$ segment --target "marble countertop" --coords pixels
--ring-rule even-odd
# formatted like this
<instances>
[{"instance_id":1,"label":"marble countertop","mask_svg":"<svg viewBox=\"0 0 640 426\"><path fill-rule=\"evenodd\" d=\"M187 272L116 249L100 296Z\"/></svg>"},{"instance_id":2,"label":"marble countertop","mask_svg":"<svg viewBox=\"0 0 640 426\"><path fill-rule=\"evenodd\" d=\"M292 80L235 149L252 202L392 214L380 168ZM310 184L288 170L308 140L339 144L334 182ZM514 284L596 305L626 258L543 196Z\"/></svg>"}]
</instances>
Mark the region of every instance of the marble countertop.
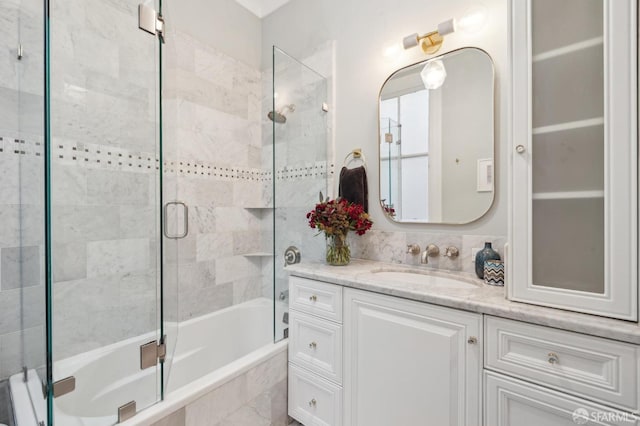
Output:
<instances>
[{"instance_id":1,"label":"marble countertop","mask_svg":"<svg viewBox=\"0 0 640 426\"><path fill-rule=\"evenodd\" d=\"M346 287L365 290L438 305L568 330L631 343L640 344L640 326L636 323L544 307L507 300L505 296L505 288L486 285L474 276L464 273L438 271L424 267L410 267L406 265L377 262L354 259L348 266L331 266L319 263L303 263L286 266L285 271L292 275L332 283ZM429 275L457 279L474 285L457 288L448 287L445 280L439 284L436 278L425 277L425 283L403 281L392 278L388 280L377 278L373 272L380 271L424 271Z\"/></svg>"}]
</instances>

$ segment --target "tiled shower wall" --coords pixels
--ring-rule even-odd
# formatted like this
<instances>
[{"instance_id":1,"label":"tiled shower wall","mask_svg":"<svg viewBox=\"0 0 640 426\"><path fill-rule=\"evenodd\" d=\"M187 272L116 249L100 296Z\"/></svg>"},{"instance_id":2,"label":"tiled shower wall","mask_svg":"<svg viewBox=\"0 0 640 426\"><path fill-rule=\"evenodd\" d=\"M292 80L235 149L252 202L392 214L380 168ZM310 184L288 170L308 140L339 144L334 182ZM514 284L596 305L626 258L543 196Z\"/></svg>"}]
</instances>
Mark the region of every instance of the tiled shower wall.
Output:
<instances>
[{"instance_id":1,"label":"tiled shower wall","mask_svg":"<svg viewBox=\"0 0 640 426\"><path fill-rule=\"evenodd\" d=\"M42 28L43 22L41 2L34 0L8 0L0 2L0 381L18 372L25 366L36 368L44 365L45 307L43 247L44 236L43 151L43 89L42 85L43 55ZM17 48L20 43L24 48L24 55L20 61L17 56Z\"/></svg>"},{"instance_id":2,"label":"tiled shower wall","mask_svg":"<svg viewBox=\"0 0 640 426\"><path fill-rule=\"evenodd\" d=\"M273 259L264 252L270 251L268 226L263 233L263 218L268 214L267 203L262 191L271 181L270 169L263 168L261 130L261 79L259 71L181 32L173 31L167 38L167 55L164 101L165 135L165 153L174 154L177 160L169 162L165 189L173 186L173 191L165 192L166 202L173 197L189 206L190 231L187 237L178 241L175 256L168 257L167 275L179 276L178 307L169 307L168 312L181 320L204 314L258 297L262 295L263 264Z\"/></svg>"}]
</instances>

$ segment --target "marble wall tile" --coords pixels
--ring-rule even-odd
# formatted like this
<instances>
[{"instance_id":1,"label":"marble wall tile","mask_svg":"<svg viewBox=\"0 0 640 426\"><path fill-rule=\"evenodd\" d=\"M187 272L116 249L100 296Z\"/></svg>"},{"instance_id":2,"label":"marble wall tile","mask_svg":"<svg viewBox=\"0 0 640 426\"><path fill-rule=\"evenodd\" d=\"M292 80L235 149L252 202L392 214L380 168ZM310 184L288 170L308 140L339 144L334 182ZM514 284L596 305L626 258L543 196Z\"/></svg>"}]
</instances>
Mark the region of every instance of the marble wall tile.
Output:
<instances>
[{"instance_id":1,"label":"marble wall tile","mask_svg":"<svg viewBox=\"0 0 640 426\"><path fill-rule=\"evenodd\" d=\"M0 335L18 331L24 328L32 328L44 324L44 311L45 305L44 288L42 285L23 288L25 289L14 289L0 292Z\"/></svg>"},{"instance_id":2,"label":"marble wall tile","mask_svg":"<svg viewBox=\"0 0 640 426\"><path fill-rule=\"evenodd\" d=\"M217 229L231 232L246 231L260 229L260 219L256 217L256 215L244 208L240 207L218 207L215 211Z\"/></svg>"},{"instance_id":3,"label":"marble wall tile","mask_svg":"<svg viewBox=\"0 0 640 426\"><path fill-rule=\"evenodd\" d=\"M176 240L170 240L174 243L167 243L168 250L164 250L165 262L169 264L178 264L192 263L196 262L196 258L197 252L196 247L197 235L190 232L185 238Z\"/></svg>"},{"instance_id":4,"label":"marble wall tile","mask_svg":"<svg viewBox=\"0 0 640 426\"><path fill-rule=\"evenodd\" d=\"M186 416L185 426L200 426L206 424L217 426L236 425L240 426L253 425L264 425L283 426L288 425L286 384L287 376L287 357L286 352L281 352L250 370L246 373L228 382L192 403L186 406Z\"/></svg>"},{"instance_id":5,"label":"marble wall tile","mask_svg":"<svg viewBox=\"0 0 640 426\"><path fill-rule=\"evenodd\" d=\"M150 191L150 180L153 178L149 175L133 173L126 173L103 170L91 170L87 175L87 203L94 205L98 204L110 206L129 205L149 205L152 201Z\"/></svg>"},{"instance_id":6,"label":"marble wall tile","mask_svg":"<svg viewBox=\"0 0 640 426\"><path fill-rule=\"evenodd\" d=\"M239 279L250 278L259 278L261 273L261 267L259 263L259 258L255 259L249 258L242 256L234 256L232 257L228 257L216 259L216 264L217 282L222 283L232 282Z\"/></svg>"},{"instance_id":7,"label":"marble wall tile","mask_svg":"<svg viewBox=\"0 0 640 426\"><path fill-rule=\"evenodd\" d=\"M51 178L54 183L53 190L53 195L51 201L54 206L61 205L87 205L87 170L74 166L68 166L59 164L55 164L51 171Z\"/></svg>"},{"instance_id":8,"label":"marble wall tile","mask_svg":"<svg viewBox=\"0 0 640 426\"><path fill-rule=\"evenodd\" d=\"M87 244L84 242L72 242L70 243L54 243L52 247L53 282L68 281L82 279L87 277Z\"/></svg>"},{"instance_id":9,"label":"marble wall tile","mask_svg":"<svg viewBox=\"0 0 640 426\"><path fill-rule=\"evenodd\" d=\"M257 298L262 297L262 282L260 279L252 278L245 278L233 282L233 305L241 303ZM269 297L273 297L270 294Z\"/></svg>"},{"instance_id":10,"label":"marble wall tile","mask_svg":"<svg viewBox=\"0 0 640 426\"><path fill-rule=\"evenodd\" d=\"M154 205L122 205L117 207L119 213L120 237L125 238L151 238L155 236L160 226L159 222L160 208Z\"/></svg>"},{"instance_id":11,"label":"marble wall tile","mask_svg":"<svg viewBox=\"0 0 640 426\"><path fill-rule=\"evenodd\" d=\"M43 135L43 97L40 95L35 95L1 87L0 88L0 109L3 113L0 116L0 130L3 134L24 135Z\"/></svg>"},{"instance_id":12,"label":"marble wall tile","mask_svg":"<svg viewBox=\"0 0 640 426\"><path fill-rule=\"evenodd\" d=\"M246 402L247 386L247 382L246 375L241 375L190 404L186 406L186 426L200 426L204 424L210 424L214 425L218 423L242 406Z\"/></svg>"},{"instance_id":13,"label":"marble wall tile","mask_svg":"<svg viewBox=\"0 0 640 426\"><path fill-rule=\"evenodd\" d=\"M232 206L232 198L233 190L231 182L224 182L193 178L179 178L178 187L178 195L179 199L183 200L190 206L209 207L228 206Z\"/></svg>"},{"instance_id":14,"label":"marble wall tile","mask_svg":"<svg viewBox=\"0 0 640 426\"><path fill-rule=\"evenodd\" d=\"M180 302L180 320L182 321L222 309L233 305L233 283L230 282L192 290L188 289L183 289L181 281L179 294Z\"/></svg>"},{"instance_id":15,"label":"marble wall tile","mask_svg":"<svg viewBox=\"0 0 640 426\"><path fill-rule=\"evenodd\" d=\"M41 245L44 239L44 213L41 205L4 205L0 204L0 235L0 247L15 247L23 245L30 246L37 245Z\"/></svg>"},{"instance_id":16,"label":"marble wall tile","mask_svg":"<svg viewBox=\"0 0 640 426\"><path fill-rule=\"evenodd\" d=\"M6 379L12 375L20 372L23 366L27 366L30 368L36 368L44 366L46 362L45 333L44 326L36 326L38 327L27 328L16 332L0 335L0 380Z\"/></svg>"},{"instance_id":17,"label":"marble wall tile","mask_svg":"<svg viewBox=\"0 0 640 426\"><path fill-rule=\"evenodd\" d=\"M210 206L192 206L189 211L189 221L191 229L196 233L211 233L216 231L215 208Z\"/></svg>"},{"instance_id":18,"label":"marble wall tile","mask_svg":"<svg viewBox=\"0 0 640 426\"><path fill-rule=\"evenodd\" d=\"M173 72L174 81L179 89L179 96L191 102L212 108L245 118L248 118L248 101L247 97L234 91L210 82L191 73L176 68ZM177 96L176 90L169 87L166 90L168 97Z\"/></svg>"},{"instance_id":19,"label":"marble wall tile","mask_svg":"<svg viewBox=\"0 0 640 426\"><path fill-rule=\"evenodd\" d=\"M96 241L87 243L87 276L93 278L148 269L150 265L149 239L141 239L125 239L105 241Z\"/></svg>"},{"instance_id":20,"label":"marble wall tile","mask_svg":"<svg viewBox=\"0 0 640 426\"><path fill-rule=\"evenodd\" d=\"M260 230L252 230L250 231L240 231L232 233L233 243L232 251L234 255L240 255L248 253L262 252L268 250L270 251L271 247L262 243Z\"/></svg>"},{"instance_id":21,"label":"marble wall tile","mask_svg":"<svg viewBox=\"0 0 640 426\"><path fill-rule=\"evenodd\" d=\"M1 261L0 268L1 273L0 290L8 290L40 285L44 283L42 272L42 256L40 246L24 246L20 247L0 248L0 257Z\"/></svg>"},{"instance_id":22,"label":"marble wall tile","mask_svg":"<svg viewBox=\"0 0 640 426\"><path fill-rule=\"evenodd\" d=\"M169 29L168 37L166 39L166 59L165 66L167 71L178 68L187 71L195 72L195 48L194 39L190 36L180 31L173 31Z\"/></svg>"},{"instance_id":23,"label":"marble wall tile","mask_svg":"<svg viewBox=\"0 0 640 426\"><path fill-rule=\"evenodd\" d=\"M56 360L64 358L154 330L157 326L156 270L147 270L134 273L98 277L80 280L54 283L53 316L54 342L53 353Z\"/></svg>"},{"instance_id":24,"label":"marble wall tile","mask_svg":"<svg viewBox=\"0 0 640 426\"><path fill-rule=\"evenodd\" d=\"M117 209L106 205L88 206L60 205L52 207L52 222L53 242L58 243L85 241L105 240L118 238L119 234L119 212Z\"/></svg>"},{"instance_id":25,"label":"marble wall tile","mask_svg":"<svg viewBox=\"0 0 640 426\"><path fill-rule=\"evenodd\" d=\"M235 244L234 234L230 232L218 232L214 233L204 233L196 235L196 259L198 262L212 260L229 256L234 254L234 242Z\"/></svg>"},{"instance_id":26,"label":"marble wall tile","mask_svg":"<svg viewBox=\"0 0 640 426\"><path fill-rule=\"evenodd\" d=\"M185 426L186 416L186 412L185 408L181 408L181 409L173 413L167 417L159 421L152 424L151 426Z\"/></svg>"}]
</instances>

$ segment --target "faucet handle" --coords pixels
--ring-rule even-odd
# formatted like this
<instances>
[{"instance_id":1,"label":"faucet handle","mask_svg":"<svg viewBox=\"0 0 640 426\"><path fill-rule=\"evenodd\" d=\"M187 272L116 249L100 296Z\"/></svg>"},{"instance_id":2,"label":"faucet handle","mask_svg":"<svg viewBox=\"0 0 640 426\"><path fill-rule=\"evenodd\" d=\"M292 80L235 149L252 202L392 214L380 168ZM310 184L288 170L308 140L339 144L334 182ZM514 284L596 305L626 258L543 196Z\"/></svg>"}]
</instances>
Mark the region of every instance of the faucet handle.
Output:
<instances>
[{"instance_id":1,"label":"faucet handle","mask_svg":"<svg viewBox=\"0 0 640 426\"><path fill-rule=\"evenodd\" d=\"M417 244L408 244L406 253L409 253L413 255L416 255L420 253L420 246Z\"/></svg>"},{"instance_id":2,"label":"faucet handle","mask_svg":"<svg viewBox=\"0 0 640 426\"><path fill-rule=\"evenodd\" d=\"M459 250L457 247L453 246L450 246L446 248L444 253L443 256L453 259L458 257L459 255Z\"/></svg>"}]
</instances>

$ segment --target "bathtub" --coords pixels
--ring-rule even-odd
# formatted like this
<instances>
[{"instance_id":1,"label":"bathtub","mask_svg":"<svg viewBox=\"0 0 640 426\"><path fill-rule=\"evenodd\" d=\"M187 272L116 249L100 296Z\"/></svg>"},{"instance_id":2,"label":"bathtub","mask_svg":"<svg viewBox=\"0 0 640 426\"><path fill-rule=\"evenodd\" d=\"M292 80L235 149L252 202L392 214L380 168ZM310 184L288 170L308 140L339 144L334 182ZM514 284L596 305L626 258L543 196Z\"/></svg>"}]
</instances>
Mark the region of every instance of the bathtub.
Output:
<instances>
[{"instance_id":1,"label":"bathtub","mask_svg":"<svg viewBox=\"0 0 640 426\"><path fill-rule=\"evenodd\" d=\"M286 349L286 341L273 344L273 301L266 298L259 298L209 314L178 323L167 323L168 349L175 348L174 353L168 353L164 373L169 375L164 400L156 403L160 396L160 379L159 368L139 369L139 346L157 338L155 333L146 334L65 359L54 363L54 375L56 379L71 376L76 377L76 391L54 399L54 420L56 426L95 426L112 425L117 422L117 407L136 399L138 414L121 425L148 425L160 419ZM281 303L276 309L276 318L280 323L285 306Z\"/></svg>"}]
</instances>

